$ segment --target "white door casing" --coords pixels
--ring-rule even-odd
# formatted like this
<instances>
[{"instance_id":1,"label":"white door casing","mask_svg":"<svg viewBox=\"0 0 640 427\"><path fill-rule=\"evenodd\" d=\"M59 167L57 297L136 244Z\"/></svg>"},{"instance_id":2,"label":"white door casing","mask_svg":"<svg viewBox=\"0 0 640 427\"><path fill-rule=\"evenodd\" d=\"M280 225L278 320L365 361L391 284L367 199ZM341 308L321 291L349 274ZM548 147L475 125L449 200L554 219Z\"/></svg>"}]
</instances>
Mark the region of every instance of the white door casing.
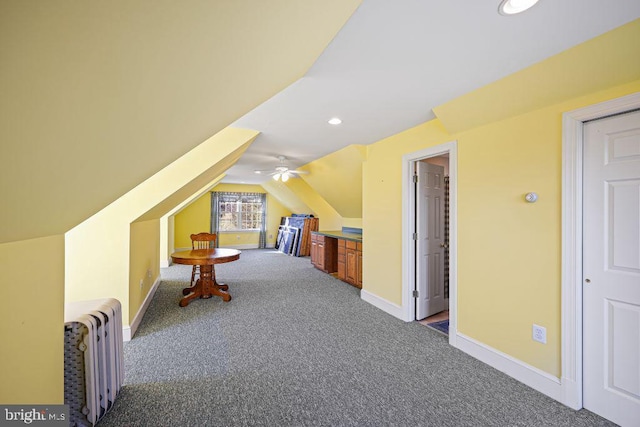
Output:
<instances>
[{"instance_id":1,"label":"white door casing","mask_svg":"<svg viewBox=\"0 0 640 427\"><path fill-rule=\"evenodd\" d=\"M637 425L640 419L640 111L590 122L584 125L583 230L583 349L583 406L623 426Z\"/></svg>"},{"instance_id":2,"label":"white door casing","mask_svg":"<svg viewBox=\"0 0 640 427\"><path fill-rule=\"evenodd\" d=\"M416 203L417 250L416 259L416 287L418 294L416 301L416 319L420 320L445 310L444 289L444 197L444 167L420 161L416 165L417 174Z\"/></svg>"}]
</instances>

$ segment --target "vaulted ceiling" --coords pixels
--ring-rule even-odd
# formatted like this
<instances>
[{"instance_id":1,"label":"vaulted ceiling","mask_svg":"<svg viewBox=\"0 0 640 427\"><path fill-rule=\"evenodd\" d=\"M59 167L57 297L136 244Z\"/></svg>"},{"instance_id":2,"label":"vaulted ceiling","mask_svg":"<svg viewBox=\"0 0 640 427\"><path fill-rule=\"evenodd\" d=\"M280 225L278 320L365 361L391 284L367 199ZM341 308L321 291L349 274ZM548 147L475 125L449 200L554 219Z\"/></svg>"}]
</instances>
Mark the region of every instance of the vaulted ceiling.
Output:
<instances>
[{"instance_id":1,"label":"vaulted ceiling","mask_svg":"<svg viewBox=\"0 0 640 427\"><path fill-rule=\"evenodd\" d=\"M3 0L0 4L0 166L0 243L64 233L100 210L255 107L303 77L357 7L360 0L333 0L311 1L287 0L182 1L166 0L112 0L104 2L65 0Z\"/></svg>"},{"instance_id":2,"label":"vaulted ceiling","mask_svg":"<svg viewBox=\"0 0 640 427\"><path fill-rule=\"evenodd\" d=\"M614 7L605 0L544 0L522 15L507 17L497 14L498 1L352 0L239 0L231 1L115 0L107 2L79 2L71 0L7 0L0 2L0 196L0 243L64 233L229 125L261 132L228 173L224 182L261 183L264 179L252 171L276 167L278 154L289 157L289 166L315 168L313 161L351 145L364 146L433 118L439 106L578 44L640 17L640 1L617 0ZM316 181L317 191L337 206L346 204ZM361 147L338 157L342 163L359 162ZM337 115L344 123L332 127L326 121Z\"/></svg>"},{"instance_id":3,"label":"vaulted ceiling","mask_svg":"<svg viewBox=\"0 0 640 427\"><path fill-rule=\"evenodd\" d=\"M450 101L640 17L640 2L636 0L619 0L614 3L602 0L542 0L530 10L515 16L503 16L498 13L499 0L426 1L422 0L365 0L305 75L287 88L236 121L233 125L260 131L259 137L227 173L224 182L259 183L269 178L252 172L276 167L278 154L286 156L290 167L299 167L351 144L370 144L433 118L435 108ZM326 122L333 117L340 117L343 123L335 127ZM456 128L464 126L457 121Z\"/></svg>"}]
</instances>

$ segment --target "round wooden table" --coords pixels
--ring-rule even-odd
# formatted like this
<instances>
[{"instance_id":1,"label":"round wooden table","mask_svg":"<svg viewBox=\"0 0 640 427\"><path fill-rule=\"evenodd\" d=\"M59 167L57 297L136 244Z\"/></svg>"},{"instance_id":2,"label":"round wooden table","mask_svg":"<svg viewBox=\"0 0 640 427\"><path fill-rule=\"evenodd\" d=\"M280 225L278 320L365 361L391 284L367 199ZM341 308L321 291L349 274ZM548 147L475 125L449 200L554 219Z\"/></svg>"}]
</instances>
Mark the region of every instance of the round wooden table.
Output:
<instances>
[{"instance_id":1,"label":"round wooden table","mask_svg":"<svg viewBox=\"0 0 640 427\"><path fill-rule=\"evenodd\" d=\"M213 295L220 296L226 302L231 301L231 295L227 292L228 286L224 284L217 283L215 275L214 265L238 260L241 252L235 249L221 248L213 249L199 249L176 252L171 255L173 262L177 264L192 265L198 265L200 268L200 276L194 286L182 289L185 297L180 300L179 305L183 307L187 306L192 299L199 298L208 299Z\"/></svg>"}]
</instances>

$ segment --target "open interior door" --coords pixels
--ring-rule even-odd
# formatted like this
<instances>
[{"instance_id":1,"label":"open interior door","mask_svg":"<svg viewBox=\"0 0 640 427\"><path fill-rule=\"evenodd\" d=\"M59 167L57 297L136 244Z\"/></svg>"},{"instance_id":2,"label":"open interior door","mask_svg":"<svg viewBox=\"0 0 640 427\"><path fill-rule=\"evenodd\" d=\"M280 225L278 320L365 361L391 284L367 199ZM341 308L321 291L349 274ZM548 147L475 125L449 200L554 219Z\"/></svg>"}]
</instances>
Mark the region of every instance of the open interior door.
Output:
<instances>
[{"instance_id":1,"label":"open interior door","mask_svg":"<svg viewBox=\"0 0 640 427\"><path fill-rule=\"evenodd\" d=\"M416 229L417 233L416 258L416 288L417 292L416 305L416 319L420 320L445 310L444 287L444 249L445 245L444 228L445 191L444 186L444 167L423 162L416 162L417 181L416 186Z\"/></svg>"}]
</instances>

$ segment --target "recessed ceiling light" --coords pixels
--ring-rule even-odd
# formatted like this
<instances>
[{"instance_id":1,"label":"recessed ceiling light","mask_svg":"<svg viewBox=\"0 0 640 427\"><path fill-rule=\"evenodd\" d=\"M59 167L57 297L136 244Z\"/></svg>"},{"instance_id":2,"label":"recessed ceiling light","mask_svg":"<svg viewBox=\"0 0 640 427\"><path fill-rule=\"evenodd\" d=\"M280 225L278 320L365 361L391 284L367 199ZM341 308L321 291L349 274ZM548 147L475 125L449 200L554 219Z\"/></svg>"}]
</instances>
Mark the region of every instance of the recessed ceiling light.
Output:
<instances>
[{"instance_id":1,"label":"recessed ceiling light","mask_svg":"<svg viewBox=\"0 0 640 427\"><path fill-rule=\"evenodd\" d=\"M539 0L502 0L502 1L499 7L499 13L506 16L517 14L525 11L535 5Z\"/></svg>"},{"instance_id":2,"label":"recessed ceiling light","mask_svg":"<svg viewBox=\"0 0 640 427\"><path fill-rule=\"evenodd\" d=\"M329 119L328 123L333 125L337 125L342 123L342 120L336 117Z\"/></svg>"},{"instance_id":3,"label":"recessed ceiling light","mask_svg":"<svg viewBox=\"0 0 640 427\"><path fill-rule=\"evenodd\" d=\"M263 172L259 170L254 170L254 173L256 174L260 174Z\"/></svg>"}]
</instances>

